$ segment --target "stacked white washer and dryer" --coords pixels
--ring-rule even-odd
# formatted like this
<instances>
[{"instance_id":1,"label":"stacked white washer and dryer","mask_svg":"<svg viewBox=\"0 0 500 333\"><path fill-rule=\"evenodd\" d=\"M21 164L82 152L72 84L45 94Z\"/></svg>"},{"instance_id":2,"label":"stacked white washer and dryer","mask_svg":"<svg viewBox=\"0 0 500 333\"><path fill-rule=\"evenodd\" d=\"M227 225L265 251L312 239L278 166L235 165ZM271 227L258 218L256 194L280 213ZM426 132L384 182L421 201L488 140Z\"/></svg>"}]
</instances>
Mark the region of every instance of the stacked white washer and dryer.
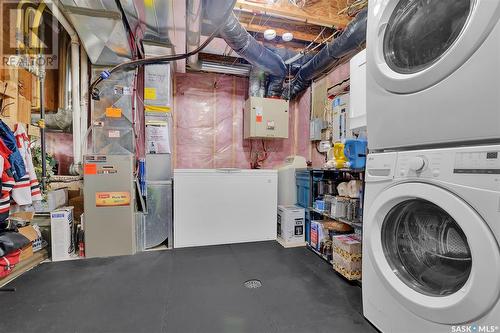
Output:
<instances>
[{"instance_id":1,"label":"stacked white washer and dryer","mask_svg":"<svg viewBox=\"0 0 500 333\"><path fill-rule=\"evenodd\" d=\"M500 332L500 32L500 0L369 0L367 43L367 123L370 154L367 163L363 243L363 305L365 317L383 332Z\"/></svg>"}]
</instances>

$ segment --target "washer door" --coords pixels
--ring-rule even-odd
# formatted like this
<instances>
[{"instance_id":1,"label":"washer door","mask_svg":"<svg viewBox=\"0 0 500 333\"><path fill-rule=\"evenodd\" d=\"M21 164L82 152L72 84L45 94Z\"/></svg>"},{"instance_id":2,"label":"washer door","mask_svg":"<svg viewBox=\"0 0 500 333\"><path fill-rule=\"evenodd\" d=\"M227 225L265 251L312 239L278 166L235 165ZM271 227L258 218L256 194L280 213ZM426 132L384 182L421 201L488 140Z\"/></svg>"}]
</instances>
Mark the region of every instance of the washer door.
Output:
<instances>
[{"instance_id":1,"label":"washer door","mask_svg":"<svg viewBox=\"0 0 500 333\"><path fill-rule=\"evenodd\" d=\"M499 298L500 288L497 280L500 273L500 252L498 244L487 225L475 211L459 198L446 190L428 184L418 183L405 183L389 188L376 198L366 217L370 224L365 240L365 244L370 260L382 281L401 305L426 320L446 324L455 324L469 322L480 317L490 310Z\"/></svg>"},{"instance_id":2,"label":"washer door","mask_svg":"<svg viewBox=\"0 0 500 333\"><path fill-rule=\"evenodd\" d=\"M481 45L491 32L500 17L500 1L490 0L375 0L371 7L369 20L373 22L379 22L375 31L370 32L377 35L367 49L370 63L375 64L368 68L381 86L389 91L397 93L411 93L423 90L441 81L466 62Z\"/></svg>"}]
</instances>

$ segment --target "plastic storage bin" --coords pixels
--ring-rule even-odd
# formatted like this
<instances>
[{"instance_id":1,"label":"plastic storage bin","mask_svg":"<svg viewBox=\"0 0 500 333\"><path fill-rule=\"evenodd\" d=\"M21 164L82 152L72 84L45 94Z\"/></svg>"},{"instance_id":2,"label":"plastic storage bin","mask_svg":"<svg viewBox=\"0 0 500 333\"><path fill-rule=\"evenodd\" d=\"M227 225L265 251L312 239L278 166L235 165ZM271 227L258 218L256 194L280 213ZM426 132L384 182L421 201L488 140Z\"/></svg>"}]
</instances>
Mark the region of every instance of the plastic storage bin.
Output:
<instances>
[{"instance_id":1,"label":"plastic storage bin","mask_svg":"<svg viewBox=\"0 0 500 333\"><path fill-rule=\"evenodd\" d=\"M310 195L311 190L310 189L311 183L310 178L310 174L309 170L296 170L296 177L297 199L297 205L305 208L309 208L311 200Z\"/></svg>"}]
</instances>

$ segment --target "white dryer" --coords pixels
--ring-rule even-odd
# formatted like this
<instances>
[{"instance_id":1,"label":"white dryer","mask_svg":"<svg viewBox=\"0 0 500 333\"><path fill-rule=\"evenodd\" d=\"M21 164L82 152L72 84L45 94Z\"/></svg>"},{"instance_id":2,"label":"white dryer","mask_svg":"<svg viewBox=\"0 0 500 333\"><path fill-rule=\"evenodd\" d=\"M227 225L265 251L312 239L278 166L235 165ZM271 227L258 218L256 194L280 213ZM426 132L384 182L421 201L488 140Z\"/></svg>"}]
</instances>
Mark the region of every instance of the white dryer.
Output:
<instances>
[{"instance_id":1,"label":"white dryer","mask_svg":"<svg viewBox=\"0 0 500 333\"><path fill-rule=\"evenodd\" d=\"M369 5L367 39L367 119L369 148L373 151L404 147L429 147L458 142L500 142L500 0L370 0Z\"/></svg>"},{"instance_id":2,"label":"white dryer","mask_svg":"<svg viewBox=\"0 0 500 333\"><path fill-rule=\"evenodd\" d=\"M444 149L375 154L369 155L367 165L363 243L363 307L365 317L383 332L500 332L500 247L500 146L482 146L469 148Z\"/></svg>"}]
</instances>

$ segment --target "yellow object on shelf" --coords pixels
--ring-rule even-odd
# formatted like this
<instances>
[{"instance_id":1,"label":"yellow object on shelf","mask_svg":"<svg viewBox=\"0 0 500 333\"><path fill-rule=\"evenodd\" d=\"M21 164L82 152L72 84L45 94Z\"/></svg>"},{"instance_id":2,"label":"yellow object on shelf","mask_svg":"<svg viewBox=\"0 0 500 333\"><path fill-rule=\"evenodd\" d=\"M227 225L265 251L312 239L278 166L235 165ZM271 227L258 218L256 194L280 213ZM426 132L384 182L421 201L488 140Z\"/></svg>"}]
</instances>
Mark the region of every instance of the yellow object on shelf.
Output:
<instances>
[{"instance_id":1,"label":"yellow object on shelf","mask_svg":"<svg viewBox=\"0 0 500 333\"><path fill-rule=\"evenodd\" d=\"M344 154L344 144L337 141L334 145L334 158L335 162L334 164L335 168L340 169L345 168L348 161L345 155Z\"/></svg>"}]
</instances>

